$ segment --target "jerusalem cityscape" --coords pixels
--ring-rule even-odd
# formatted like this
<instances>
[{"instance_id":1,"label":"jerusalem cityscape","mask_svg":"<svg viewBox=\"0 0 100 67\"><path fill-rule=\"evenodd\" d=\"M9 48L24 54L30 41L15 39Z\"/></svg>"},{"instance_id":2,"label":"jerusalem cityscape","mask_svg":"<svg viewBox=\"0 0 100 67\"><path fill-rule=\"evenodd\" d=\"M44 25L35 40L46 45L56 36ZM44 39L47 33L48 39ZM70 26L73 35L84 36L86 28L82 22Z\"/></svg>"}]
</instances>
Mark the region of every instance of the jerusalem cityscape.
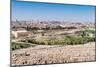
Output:
<instances>
[{"instance_id":1,"label":"jerusalem cityscape","mask_svg":"<svg viewBox=\"0 0 100 67\"><path fill-rule=\"evenodd\" d=\"M23 4L28 7L25 7L21 6L20 3L17 5L13 5L17 8L12 8L12 12L11 31L11 62L12 66L21 65L31 65L50 64L54 64L65 63L84 62L95 61L96 59L95 55L96 51L95 47L96 37L95 12L95 7L93 6L89 6L71 5L56 4L40 3L37 2L35 3L28 3L20 2ZM39 7L39 3L40 4L42 5L40 9ZM13 4L17 4L18 2L16 3L14 0ZM29 4L33 5L37 5L35 6L29 6ZM20 11L17 10L20 9ZM71 10L74 9L74 11ZM65 7L68 6L67 8ZM26 9L26 13L25 11ZM32 9L32 13L31 11ZM60 20L59 18L60 16ZM66 20L65 18L66 16ZM54 8L56 9L53 9ZM56 11L58 12L55 12Z\"/></svg>"}]
</instances>

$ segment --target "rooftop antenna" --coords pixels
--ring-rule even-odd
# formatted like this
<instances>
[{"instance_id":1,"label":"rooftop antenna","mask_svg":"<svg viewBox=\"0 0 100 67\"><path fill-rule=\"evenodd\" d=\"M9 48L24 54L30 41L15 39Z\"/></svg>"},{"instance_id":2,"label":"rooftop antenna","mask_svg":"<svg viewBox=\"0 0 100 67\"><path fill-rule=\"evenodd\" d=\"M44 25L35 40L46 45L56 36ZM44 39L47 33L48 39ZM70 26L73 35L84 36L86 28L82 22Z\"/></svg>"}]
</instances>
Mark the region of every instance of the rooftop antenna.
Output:
<instances>
[{"instance_id":1,"label":"rooftop antenna","mask_svg":"<svg viewBox=\"0 0 100 67\"><path fill-rule=\"evenodd\" d=\"M16 18L16 22L20 24L21 26L20 20L19 22Z\"/></svg>"},{"instance_id":2,"label":"rooftop antenna","mask_svg":"<svg viewBox=\"0 0 100 67\"><path fill-rule=\"evenodd\" d=\"M15 20L16 18L16 22L19 22L18 18L16 16Z\"/></svg>"}]
</instances>

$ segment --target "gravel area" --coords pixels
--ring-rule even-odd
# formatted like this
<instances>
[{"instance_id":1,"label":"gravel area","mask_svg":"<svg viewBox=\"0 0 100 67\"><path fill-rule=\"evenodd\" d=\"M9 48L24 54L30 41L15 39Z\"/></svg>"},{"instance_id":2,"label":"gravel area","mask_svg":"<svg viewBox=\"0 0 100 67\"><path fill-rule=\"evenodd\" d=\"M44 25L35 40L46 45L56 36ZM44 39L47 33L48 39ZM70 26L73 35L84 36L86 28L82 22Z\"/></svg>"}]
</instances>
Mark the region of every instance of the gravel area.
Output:
<instances>
[{"instance_id":1,"label":"gravel area","mask_svg":"<svg viewBox=\"0 0 100 67\"><path fill-rule=\"evenodd\" d=\"M26 64L30 65L34 64L32 65L41 64L47 64L62 63L75 62L90 61L95 61L95 42L90 42L92 43L88 43L83 45L74 45L70 46L72 45L60 46L55 46L57 45L52 46L44 45L40 45L33 47L22 49L20 49L16 50L10 52L12 52L11 61L12 65L28 65Z\"/></svg>"}]
</instances>

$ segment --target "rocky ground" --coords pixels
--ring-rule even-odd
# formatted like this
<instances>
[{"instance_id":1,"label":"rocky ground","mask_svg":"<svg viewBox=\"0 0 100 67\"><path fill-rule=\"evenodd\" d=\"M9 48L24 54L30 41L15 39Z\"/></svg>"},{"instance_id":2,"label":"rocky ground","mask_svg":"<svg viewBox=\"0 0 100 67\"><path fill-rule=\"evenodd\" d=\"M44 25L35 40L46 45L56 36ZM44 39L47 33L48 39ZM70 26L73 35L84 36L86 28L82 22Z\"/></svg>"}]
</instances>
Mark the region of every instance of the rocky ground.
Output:
<instances>
[{"instance_id":1,"label":"rocky ground","mask_svg":"<svg viewBox=\"0 0 100 67\"><path fill-rule=\"evenodd\" d=\"M37 46L24 49L20 49L12 51L12 53L11 56L12 54L11 61L12 65L28 65L26 64L30 65L34 64L32 65L41 64L46 64L61 63L75 62L90 61L95 61L95 42L90 42L92 43L88 43L83 45L74 45L70 46L72 45L67 46L69 45L63 46L51 46L41 45Z\"/></svg>"}]
</instances>

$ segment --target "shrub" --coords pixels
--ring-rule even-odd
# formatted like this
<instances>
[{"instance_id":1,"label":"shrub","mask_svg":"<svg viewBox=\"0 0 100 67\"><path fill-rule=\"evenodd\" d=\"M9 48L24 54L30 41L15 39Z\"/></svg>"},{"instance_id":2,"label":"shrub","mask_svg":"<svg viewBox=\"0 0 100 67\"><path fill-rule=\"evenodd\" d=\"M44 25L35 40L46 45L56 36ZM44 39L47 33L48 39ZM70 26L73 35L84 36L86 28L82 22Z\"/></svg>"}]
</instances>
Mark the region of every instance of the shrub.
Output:
<instances>
[{"instance_id":1,"label":"shrub","mask_svg":"<svg viewBox=\"0 0 100 67\"><path fill-rule=\"evenodd\" d=\"M45 39L41 41L36 40L34 39L30 39L24 42L35 44L42 45L68 45L66 44L71 45L83 44L89 42L94 42L95 41L95 37L87 37L73 36L66 36L65 38L61 39L55 39L57 38L53 39L46 39L45 41ZM18 48L21 48L17 46L15 46ZM23 47L23 46L22 45L22 47Z\"/></svg>"},{"instance_id":2,"label":"shrub","mask_svg":"<svg viewBox=\"0 0 100 67\"><path fill-rule=\"evenodd\" d=\"M17 49L30 47L30 45L28 44L22 43L18 43L12 42L11 47L12 50L16 50Z\"/></svg>"}]
</instances>

